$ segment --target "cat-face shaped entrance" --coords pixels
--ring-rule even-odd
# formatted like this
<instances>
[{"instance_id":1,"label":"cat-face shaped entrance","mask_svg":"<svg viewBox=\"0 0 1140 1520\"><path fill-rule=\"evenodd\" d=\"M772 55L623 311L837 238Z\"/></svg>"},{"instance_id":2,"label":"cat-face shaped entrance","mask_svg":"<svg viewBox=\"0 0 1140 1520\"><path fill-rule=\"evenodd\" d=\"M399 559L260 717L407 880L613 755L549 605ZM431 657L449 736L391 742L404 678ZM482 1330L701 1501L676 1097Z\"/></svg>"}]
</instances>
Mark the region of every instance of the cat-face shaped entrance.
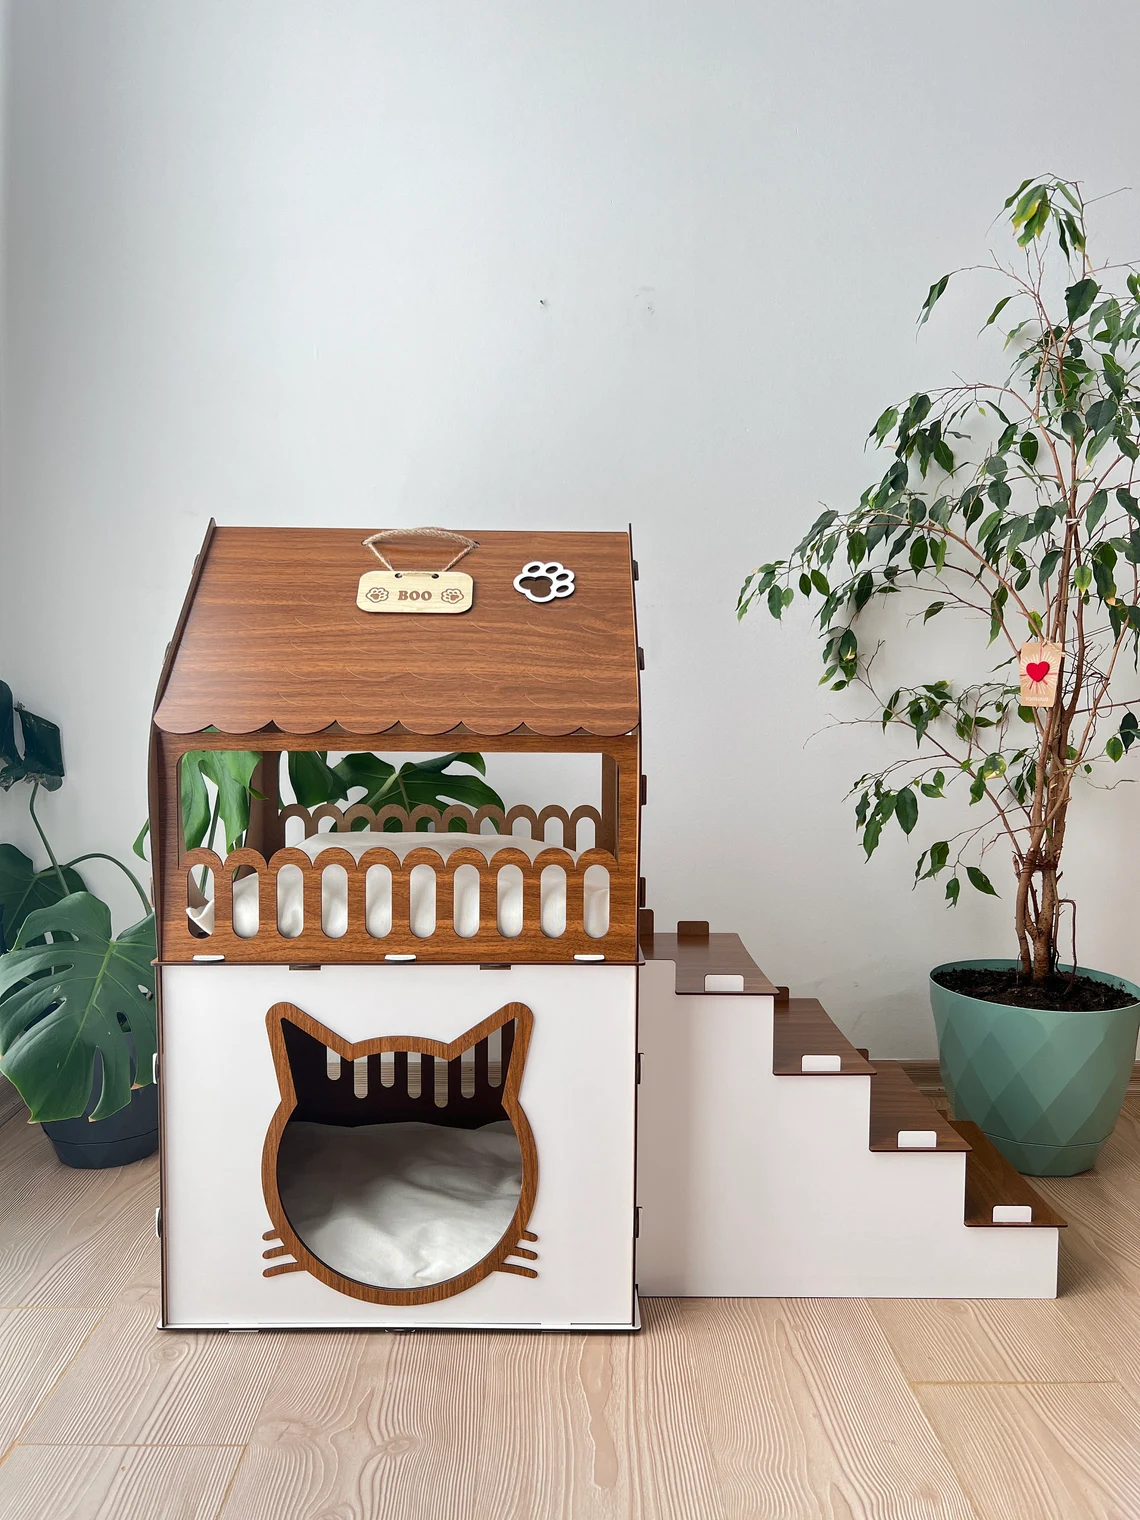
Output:
<instances>
[{"instance_id":1,"label":"cat-face shaped entrance","mask_svg":"<svg viewBox=\"0 0 1140 1520\"><path fill-rule=\"evenodd\" d=\"M365 1301L394 1305L434 1302L463 1292L496 1270L534 1278L536 1269L506 1260L511 1256L537 1261L537 1254L519 1243L537 1239L526 1228L537 1190L537 1156L532 1133L518 1096L533 1024L532 1010L520 1003L507 1004L449 1044L420 1037L388 1036L352 1044L289 1002L270 1008L266 1021L281 1100L267 1131L262 1160L263 1195L275 1227L263 1239L281 1242L262 1253L276 1262L263 1270L266 1277L304 1269L335 1290ZM500 1048L499 1063L492 1061L492 1044Z\"/></svg>"}]
</instances>

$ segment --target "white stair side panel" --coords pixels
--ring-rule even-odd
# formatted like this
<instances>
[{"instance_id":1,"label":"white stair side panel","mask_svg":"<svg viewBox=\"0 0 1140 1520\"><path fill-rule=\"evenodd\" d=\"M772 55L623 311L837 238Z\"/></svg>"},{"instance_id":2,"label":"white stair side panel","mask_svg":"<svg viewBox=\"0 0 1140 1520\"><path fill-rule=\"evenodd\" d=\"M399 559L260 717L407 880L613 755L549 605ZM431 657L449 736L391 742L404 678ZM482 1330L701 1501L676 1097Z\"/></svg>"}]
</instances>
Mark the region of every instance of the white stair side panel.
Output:
<instances>
[{"instance_id":1,"label":"white stair side panel","mask_svg":"<svg viewBox=\"0 0 1140 1520\"><path fill-rule=\"evenodd\" d=\"M176 1326L486 1326L563 1328L575 1323L628 1329L632 1323L636 968L628 966L536 966L484 972L473 966L331 966L302 974L281 965L163 966L162 975L162 1091L165 1127L163 1236L167 1263L167 1324ZM537 1236L537 1279L496 1272L462 1294L427 1305L385 1306L350 1298L302 1272L265 1279L262 1233L271 1228L260 1176L263 1138L280 1099L265 1026L266 1011L277 1001L292 1002L352 1043L387 1032L451 1041L507 1002L524 1002L536 1015L520 1096L535 1137L539 1168L538 1191L529 1227Z\"/></svg>"},{"instance_id":2,"label":"white stair side panel","mask_svg":"<svg viewBox=\"0 0 1140 1520\"><path fill-rule=\"evenodd\" d=\"M676 996L672 962L650 962L641 971L639 1045L645 1056L639 1100L639 1205L638 1280L642 1296L1053 1297L1056 1292L1057 1230L968 1229L964 1223L964 1152L873 1153L868 1149L870 1077L774 1076L771 1070L773 1003L769 996Z\"/></svg>"}]
</instances>

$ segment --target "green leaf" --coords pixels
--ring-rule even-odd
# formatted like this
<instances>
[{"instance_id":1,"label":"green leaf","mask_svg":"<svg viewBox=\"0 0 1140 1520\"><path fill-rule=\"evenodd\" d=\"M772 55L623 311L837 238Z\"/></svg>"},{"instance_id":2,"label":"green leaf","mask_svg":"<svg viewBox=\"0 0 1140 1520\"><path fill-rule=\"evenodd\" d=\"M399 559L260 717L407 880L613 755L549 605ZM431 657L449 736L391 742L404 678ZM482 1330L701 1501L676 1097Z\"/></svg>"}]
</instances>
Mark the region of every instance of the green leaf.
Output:
<instances>
[{"instance_id":1,"label":"green leaf","mask_svg":"<svg viewBox=\"0 0 1140 1520\"><path fill-rule=\"evenodd\" d=\"M986 895L998 896L988 877L976 866L967 866L967 875L970 882L978 891Z\"/></svg>"},{"instance_id":2,"label":"green leaf","mask_svg":"<svg viewBox=\"0 0 1140 1520\"><path fill-rule=\"evenodd\" d=\"M108 907L88 892L78 892L27 916L14 949L0 960L0 1066L28 1104L33 1122L67 1119L82 1114L92 1093L96 1051L102 1056L103 1080L92 1120L104 1118L129 1104L132 1084L130 1054L123 1032L129 1028L135 1042L135 1084L149 1084L156 1045L152 961L156 953L154 917L150 915L113 939ZM52 944L33 945L31 941L50 932Z\"/></svg>"},{"instance_id":3,"label":"green leaf","mask_svg":"<svg viewBox=\"0 0 1140 1520\"><path fill-rule=\"evenodd\" d=\"M289 779L298 803L307 808L312 808L327 803L335 803L344 799L347 795L342 778L327 764L327 753L318 751L290 751L287 762Z\"/></svg>"},{"instance_id":4,"label":"green leaf","mask_svg":"<svg viewBox=\"0 0 1140 1520\"><path fill-rule=\"evenodd\" d=\"M773 585L768 592L767 603L770 613L775 619L780 619L784 608L783 591L779 585Z\"/></svg>"},{"instance_id":5,"label":"green leaf","mask_svg":"<svg viewBox=\"0 0 1140 1520\"><path fill-rule=\"evenodd\" d=\"M1129 711L1124 714L1120 724L1119 733L1125 752L1127 752L1140 733L1140 725L1135 714Z\"/></svg>"},{"instance_id":6,"label":"green leaf","mask_svg":"<svg viewBox=\"0 0 1140 1520\"><path fill-rule=\"evenodd\" d=\"M333 768L342 785L345 798L356 787L365 787L364 804L374 809L391 803L410 811L423 803L442 812L450 802L474 808L489 806L505 809L503 798L477 775L450 774L450 766L462 764L485 775L486 763L481 753L452 752L420 762L406 762L397 773L393 766L379 757L368 753L348 755ZM392 819L387 826L397 830L399 821Z\"/></svg>"},{"instance_id":7,"label":"green leaf","mask_svg":"<svg viewBox=\"0 0 1140 1520\"><path fill-rule=\"evenodd\" d=\"M1100 288L1094 279L1086 277L1066 289L1065 295L1067 314L1070 325L1076 322L1092 308Z\"/></svg>"},{"instance_id":8,"label":"green leaf","mask_svg":"<svg viewBox=\"0 0 1140 1520\"><path fill-rule=\"evenodd\" d=\"M984 324L980 331L983 331L995 322L997 318L1004 309L1014 297L1010 295L999 300Z\"/></svg>"},{"instance_id":9,"label":"green leaf","mask_svg":"<svg viewBox=\"0 0 1140 1520\"><path fill-rule=\"evenodd\" d=\"M1034 465L1039 451L1039 440L1035 433L1026 431L1021 437L1018 444L1020 454L1025 463L1031 467Z\"/></svg>"},{"instance_id":10,"label":"green leaf","mask_svg":"<svg viewBox=\"0 0 1140 1520\"><path fill-rule=\"evenodd\" d=\"M37 872L31 859L11 844L0 844L0 953L13 946L24 920L31 913L50 906L69 894L87 890L80 873L70 867L62 867L66 887L61 886L59 876L53 867Z\"/></svg>"},{"instance_id":11,"label":"green leaf","mask_svg":"<svg viewBox=\"0 0 1140 1520\"><path fill-rule=\"evenodd\" d=\"M830 586L825 576L817 569L813 569L811 573L810 580L811 586L820 593L826 596L830 594Z\"/></svg>"},{"instance_id":12,"label":"green leaf","mask_svg":"<svg viewBox=\"0 0 1140 1520\"><path fill-rule=\"evenodd\" d=\"M912 789L904 786L897 794L895 801L895 817L906 835L910 834L917 823L918 813L918 801Z\"/></svg>"},{"instance_id":13,"label":"green leaf","mask_svg":"<svg viewBox=\"0 0 1140 1520\"><path fill-rule=\"evenodd\" d=\"M1114 762L1119 762L1123 757L1125 752L1123 743L1118 736L1114 735L1107 740L1105 750L1106 755Z\"/></svg>"},{"instance_id":14,"label":"green leaf","mask_svg":"<svg viewBox=\"0 0 1140 1520\"><path fill-rule=\"evenodd\" d=\"M948 274L943 276L931 286L923 303L917 325L921 327L928 319L935 305L945 291L952 275Z\"/></svg>"},{"instance_id":15,"label":"green leaf","mask_svg":"<svg viewBox=\"0 0 1140 1520\"><path fill-rule=\"evenodd\" d=\"M946 841L939 841L931 846L929 852L929 867L922 877L916 879L929 879L939 874L948 862L949 846Z\"/></svg>"},{"instance_id":16,"label":"green leaf","mask_svg":"<svg viewBox=\"0 0 1140 1520\"><path fill-rule=\"evenodd\" d=\"M1062 557L1063 551L1059 549L1053 549L1044 554L1041 561L1039 572L1039 586L1043 587L1055 570Z\"/></svg>"},{"instance_id":17,"label":"green leaf","mask_svg":"<svg viewBox=\"0 0 1140 1520\"><path fill-rule=\"evenodd\" d=\"M959 879L955 876L947 882L945 890L945 898L948 903L953 906L957 905L959 899L960 885Z\"/></svg>"},{"instance_id":18,"label":"green leaf","mask_svg":"<svg viewBox=\"0 0 1140 1520\"><path fill-rule=\"evenodd\" d=\"M225 837L227 853L237 847L243 838L249 822L250 785L259 757L256 752L218 750L212 751L192 752L203 775L213 781L218 790L217 806ZM209 826L208 822L202 832L203 839Z\"/></svg>"},{"instance_id":19,"label":"green leaf","mask_svg":"<svg viewBox=\"0 0 1140 1520\"><path fill-rule=\"evenodd\" d=\"M924 624L937 615L944 609L945 603L941 601L935 601L928 605L924 612L923 619Z\"/></svg>"},{"instance_id":20,"label":"green leaf","mask_svg":"<svg viewBox=\"0 0 1140 1520\"><path fill-rule=\"evenodd\" d=\"M191 751L183 756L180 767L180 798L185 849L199 848L202 844L209 829L211 812L208 794L200 769L201 760L204 752Z\"/></svg>"},{"instance_id":21,"label":"green leaf","mask_svg":"<svg viewBox=\"0 0 1140 1520\"><path fill-rule=\"evenodd\" d=\"M1085 516L1085 529L1087 534L1092 535L1104 514L1107 504L1107 492L1103 489L1095 492L1087 506Z\"/></svg>"},{"instance_id":22,"label":"green leaf","mask_svg":"<svg viewBox=\"0 0 1140 1520\"><path fill-rule=\"evenodd\" d=\"M898 409L892 406L887 408L880 416L869 434L867 438L874 437L880 445L893 429L898 421Z\"/></svg>"},{"instance_id":23,"label":"green leaf","mask_svg":"<svg viewBox=\"0 0 1140 1520\"><path fill-rule=\"evenodd\" d=\"M0 680L0 789L7 790L18 781L27 780L49 791L58 790L64 776L60 730L55 724L14 703L11 688ZM22 754L16 738L16 713L22 737Z\"/></svg>"},{"instance_id":24,"label":"green leaf","mask_svg":"<svg viewBox=\"0 0 1140 1520\"><path fill-rule=\"evenodd\" d=\"M1078 412L1070 409L1063 412L1060 419L1061 428L1072 441L1079 445L1085 436L1085 430L1082 417Z\"/></svg>"},{"instance_id":25,"label":"green leaf","mask_svg":"<svg viewBox=\"0 0 1140 1520\"><path fill-rule=\"evenodd\" d=\"M926 566L928 554L926 538L920 535L912 540L909 552L909 561L911 568L916 574L922 571Z\"/></svg>"},{"instance_id":26,"label":"green leaf","mask_svg":"<svg viewBox=\"0 0 1140 1520\"><path fill-rule=\"evenodd\" d=\"M868 860L879 844L883 819L876 811L868 820L863 832L863 845L866 857Z\"/></svg>"}]
</instances>

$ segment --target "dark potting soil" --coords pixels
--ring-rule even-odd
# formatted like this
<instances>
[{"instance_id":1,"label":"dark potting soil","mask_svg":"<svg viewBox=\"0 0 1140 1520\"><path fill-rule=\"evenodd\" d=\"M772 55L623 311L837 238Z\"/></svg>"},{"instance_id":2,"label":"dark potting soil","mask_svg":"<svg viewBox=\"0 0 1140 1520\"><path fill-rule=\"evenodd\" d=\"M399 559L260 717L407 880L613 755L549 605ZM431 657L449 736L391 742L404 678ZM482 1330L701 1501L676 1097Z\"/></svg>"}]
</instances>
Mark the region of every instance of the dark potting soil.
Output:
<instances>
[{"instance_id":1,"label":"dark potting soil","mask_svg":"<svg viewBox=\"0 0 1140 1520\"><path fill-rule=\"evenodd\" d=\"M1040 984L1023 979L1018 971L1010 969L957 968L938 972L933 979L940 985L962 995L989 1002L1042 1010L1098 1012L1121 1008L1137 1000L1132 993L1117 985L1078 975L1073 981L1064 973L1052 975Z\"/></svg>"}]
</instances>

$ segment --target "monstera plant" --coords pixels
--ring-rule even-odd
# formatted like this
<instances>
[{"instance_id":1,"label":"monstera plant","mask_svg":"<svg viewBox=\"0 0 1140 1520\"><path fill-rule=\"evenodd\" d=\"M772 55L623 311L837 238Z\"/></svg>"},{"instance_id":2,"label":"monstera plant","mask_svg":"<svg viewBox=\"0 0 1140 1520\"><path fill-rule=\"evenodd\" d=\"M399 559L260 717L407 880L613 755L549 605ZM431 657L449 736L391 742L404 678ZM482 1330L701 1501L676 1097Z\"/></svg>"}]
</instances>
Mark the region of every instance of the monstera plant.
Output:
<instances>
[{"instance_id":1,"label":"monstera plant","mask_svg":"<svg viewBox=\"0 0 1140 1520\"><path fill-rule=\"evenodd\" d=\"M474 808L485 806L504 807L503 800L485 781L486 766L482 754L453 752L420 762L407 762L398 769L374 753L352 753L330 766L327 752L288 752L287 761L289 780L297 801L306 808L347 802L351 798L377 810L392 803L408 812L424 803L441 811L451 802ZM260 756L254 751L189 751L182 761L180 786L184 844L186 848L214 847L220 827L227 852L242 847L250 820L250 797L261 797L252 782ZM135 842L134 851L142 857L149 826L147 822ZM383 825L387 831L400 831L400 820L390 816ZM452 773L454 765L463 765L479 774ZM360 830L367 828L367 820L358 817L351 827ZM461 820L452 820L452 830L463 829ZM429 820L420 818L417 827L426 830Z\"/></svg>"},{"instance_id":2,"label":"monstera plant","mask_svg":"<svg viewBox=\"0 0 1140 1520\"><path fill-rule=\"evenodd\" d=\"M116 858L94 851L61 863L51 845L35 808L39 793L58 790L65 775L58 727L12 701L10 687L0 681L0 789L9 793L19 784L29 785L28 810L49 862L41 868L12 844L0 844L0 1066L25 1100L32 1120L49 1124L86 1115L97 1125L131 1104L132 1094L151 1082L155 1036L153 959L156 954L154 920L146 894L134 875ZM117 937L113 934L109 907L88 889L76 866L90 859L109 859L129 876L145 909L143 917Z\"/></svg>"},{"instance_id":3,"label":"monstera plant","mask_svg":"<svg viewBox=\"0 0 1140 1520\"><path fill-rule=\"evenodd\" d=\"M825 686L866 697L866 721L902 739L887 763L858 778L853 788L856 835L869 859L891 828L909 837L959 795L964 807L921 849L915 882L941 882L951 906L965 887L1008 903L1016 957L935 968L931 988L946 1080L963 1117L974 1119L1026 1170L1073 1171L1088 1166L1114 1123L1135 1055L1140 990L1121 979L1075 966L1075 900L1062 884L1062 854L1082 783L1112 785L1139 733L1136 674L1140 650L1140 269L1090 252L1086 202L1079 184L1044 175L1026 181L1005 202L1012 248L970 272L1001 287L979 312L982 333L996 328L1005 335L1003 371L911 395L883 409L868 438L889 454L883 474L849 508L823 511L788 556L763 564L746 579L738 604L741 617L759 600L778 619L800 596L817 604ZM923 632L953 621L964 629L955 646L941 640L935 669L917 667ZM901 635L910 678L882 677L881 645ZM918 317L923 326L956 276L948 273L931 284ZM1064 914L1074 937L1073 964L1060 973L1058 946ZM1100 873L1110 881L1115 840L1107 839ZM1123 892L1128 881L1123 857L1115 879Z\"/></svg>"}]
</instances>

